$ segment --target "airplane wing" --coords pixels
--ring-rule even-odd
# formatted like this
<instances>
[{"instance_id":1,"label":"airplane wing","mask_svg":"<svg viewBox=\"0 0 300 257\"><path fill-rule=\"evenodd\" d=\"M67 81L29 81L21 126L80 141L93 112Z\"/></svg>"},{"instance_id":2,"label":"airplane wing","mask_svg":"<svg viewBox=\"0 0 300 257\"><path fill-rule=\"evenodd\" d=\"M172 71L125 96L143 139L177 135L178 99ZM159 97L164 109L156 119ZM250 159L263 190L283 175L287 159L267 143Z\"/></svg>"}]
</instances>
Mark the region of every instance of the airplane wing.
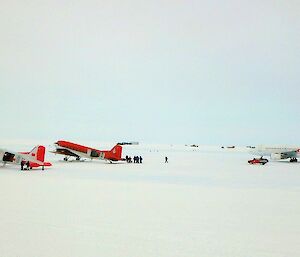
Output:
<instances>
[{"instance_id":1,"label":"airplane wing","mask_svg":"<svg viewBox=\"0 0 300 257\"><path fill-rule=\"evenodd\" d=\"M51 153L64 155L76 157L82 157L69 150L64 148L58 148L54 151L50 151Z\"/></svg>"}]
</instances>

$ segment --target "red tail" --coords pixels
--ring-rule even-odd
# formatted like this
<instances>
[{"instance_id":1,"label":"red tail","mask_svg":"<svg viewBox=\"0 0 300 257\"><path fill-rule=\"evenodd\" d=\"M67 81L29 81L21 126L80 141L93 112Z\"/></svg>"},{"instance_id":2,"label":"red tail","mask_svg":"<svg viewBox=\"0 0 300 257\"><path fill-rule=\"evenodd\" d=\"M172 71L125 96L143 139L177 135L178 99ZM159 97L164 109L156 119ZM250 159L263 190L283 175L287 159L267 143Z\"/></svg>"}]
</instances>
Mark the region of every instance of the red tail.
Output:
<instances>
[{"instance_id":1,"label":"red tail","mask_svg":"<svg viewBox=\"0 0 300 257\"><path fill-rule=\"evenodd\" d=\"M52 164L48 162L44 162L45 158L45 147L43 146L35 146L28 154L30 155L37 160L44 163L44 165L40 165L36 163L32 162L30 162L30 167L34 167L47 166L52 166Z\"/></svg>"},{"instance_id":2,"label":"red tail","mask_svg":"<svg viewBox=\"0 0 300 257\"><path fill-rule=\"evenodd\" d=\"M29 155L30 155L35 158L35 159L39 161L44 162L45 156L45 147L43 146L37 146L33 148L29 153Z\"/></svg>"},{"instance_id":3,"label":"red tail","mask_svg":"<svg viewBox=\"0 0 300 257\"><path fill-rule=\"evenodd\" d=\"M116 145L111 149L110 153L111 152L114 157L118 160L120 160L122 155L122 146L118 145Z\"/></svg>"},{"instance_id":4,"label":"red tail","mask_svg":"<svg viewBox=\"0 0 300 257\"><path fill-rule=\"evenodd\" d=\"M113 161L117 161L122 160L122 146L118 145L116 145L109 151L103 151L105 154L105 159L107 159Z\"/></svg>"}]
</instances>

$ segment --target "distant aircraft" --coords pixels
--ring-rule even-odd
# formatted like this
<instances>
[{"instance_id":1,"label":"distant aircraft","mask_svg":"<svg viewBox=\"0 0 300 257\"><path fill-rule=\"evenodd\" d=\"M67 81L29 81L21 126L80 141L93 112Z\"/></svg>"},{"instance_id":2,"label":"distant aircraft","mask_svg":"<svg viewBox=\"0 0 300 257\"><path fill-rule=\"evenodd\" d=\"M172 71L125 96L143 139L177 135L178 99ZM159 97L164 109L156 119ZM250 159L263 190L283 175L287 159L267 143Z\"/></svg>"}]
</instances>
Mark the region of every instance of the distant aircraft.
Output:
<instances>
[{"instance_id":1,"label":"distant aircraft","mask_svg":"<svg viewBox=\"0 0 300 257\"><path fill-rule=\"evenodd\" d=\"M125 161L122 157L122 146L118 145L118 144L114 146L111 150L100 150L85 146L81 145L71 142L61 140L54 143L56 150L51 152L55 154L60 154L65 155L64 161L68 161L69 157L75 157L78 161L82 158L94 159L103 160L107 160L111 162L111 163L117 161Z\"/></svg>"},{"instance_id":2,"label":"distant aircraft","mask_svg":"<svg viewBox=\"0 0 300 257\"><path fill-rule=\"evenodd\" d=\"M44 162L45 154L45 147L40 145L35 147L29 152L16 152L4 149L0 149L0 162L4 164L5 166L8 162L10 164L21 165L21 163L29 162L29 169L41 167L43 171L45 166L52 166L52 164L48 162Z\"/></svg>"},{"instance_id":3,"label":"distant aircraft","mask_svg":"<svg viewBox=\"0 0 300 257\"><path fill-rule=\"evenodd\" d=\"M297 157L299 157L300 153L300 149L296 147L271 147L263 146L259 146L250 150L250 153L261 156L270 156L271 159L276 160L290 159L290 162L298 162Z\"/></svg>"}]
</instances>

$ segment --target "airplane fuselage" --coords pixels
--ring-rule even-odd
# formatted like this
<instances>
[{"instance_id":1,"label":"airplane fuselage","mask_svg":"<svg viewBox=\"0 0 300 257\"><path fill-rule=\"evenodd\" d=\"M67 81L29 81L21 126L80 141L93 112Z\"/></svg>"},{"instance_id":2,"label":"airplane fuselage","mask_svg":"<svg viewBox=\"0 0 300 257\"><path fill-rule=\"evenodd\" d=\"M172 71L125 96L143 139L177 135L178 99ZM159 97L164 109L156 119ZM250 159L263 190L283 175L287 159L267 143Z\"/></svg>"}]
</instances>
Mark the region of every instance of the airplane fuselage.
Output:
<instances>
[{"instance_id":1,"label":"airplane fuselage","mask_svg":"<svg viewBox=\"0 0 300 257\"><path fill-rule=\"evenodd\" d=\"M258 155L262 155L260 154L267 156L273 153L291 152L294 151L296 152L300 149L296 147L273 147L263 146L259 146L254 149L253 149L249 152L258 153Z\"/></svg>"},{"instance_id":2,"label":"airplane fuselage","mask_svg":"<svg viewBox=\"0 0 300 257\"><path fill-rule=\"evenodd\" d=\"M113 150L108 151L104 150L100 150L93 148L85 146L71 142L61 140L59 141L58 141L54 144L56 149L57 150L52 153L58 154L62 154L62 155L75 157L77 159L84 158L93 159L97 159L104 160L102 159L113 161L118 161L122 160L121 155L122 151L122 147L118 145L114 146Z\"/></svg>"},{"instance_id":3,"label":"airplane fuselage","mask_svg":"<svg viewBox=\"0 0 300 257\"><path fill-rule=\"evenodd\" d=\"M300 151L299 147L281 147L263 146L259 146L255 148L250 150L250 153L260 156L270 156L271 159L278 160L286 159L290 158L294 160L300 155Z\"/></svg>"}]
</instances>

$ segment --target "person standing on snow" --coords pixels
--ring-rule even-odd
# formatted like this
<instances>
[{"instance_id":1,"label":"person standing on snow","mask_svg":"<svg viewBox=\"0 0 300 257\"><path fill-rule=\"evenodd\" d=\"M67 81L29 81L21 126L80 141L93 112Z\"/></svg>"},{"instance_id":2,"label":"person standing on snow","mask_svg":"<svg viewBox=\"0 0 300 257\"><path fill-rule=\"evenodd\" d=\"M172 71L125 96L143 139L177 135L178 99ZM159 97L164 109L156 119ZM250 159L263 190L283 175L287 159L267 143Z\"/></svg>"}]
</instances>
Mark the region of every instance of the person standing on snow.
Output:
<instances>
[{"instance_id":1,"label":"person standing on snow","mask_svg":"<svg viewBox=\"0 0 300 257\"><path fill-rule=\"evenodd\" d=\"M21 164L21 170L24 170L24 161L22 159Z\"/></svg>"}]
</instances>

